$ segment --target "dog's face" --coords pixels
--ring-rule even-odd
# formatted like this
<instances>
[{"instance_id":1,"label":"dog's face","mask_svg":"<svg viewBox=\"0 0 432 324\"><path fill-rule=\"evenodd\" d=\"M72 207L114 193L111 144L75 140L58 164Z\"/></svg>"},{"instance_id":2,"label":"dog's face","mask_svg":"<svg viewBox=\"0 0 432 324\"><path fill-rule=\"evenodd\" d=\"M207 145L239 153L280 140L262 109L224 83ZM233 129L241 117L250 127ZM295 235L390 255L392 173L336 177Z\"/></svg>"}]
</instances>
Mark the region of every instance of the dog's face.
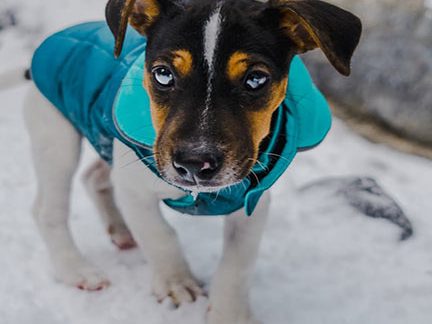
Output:
<instances>
[{"instance_id":1,"label":"dog's face","mask_svg":"<svg viewBox=\"0 0 432 324\"><path fill-rule=\"evenodd\" d=\"M168 182L193 191L213 191L240 181L248 175L258 156L261 142L269 134L272 116L285 97L290 63L294 55L320 47L336 69L343 74L348 75L350 60L361 34L361 25L358 18L343 10L323 2L312 0L281 0L264 3L251 0L227 0L223 1L195 0L184 5L168 0L111 0L107 7L107 20L116 38L116 55L120 53L128 20L134 28L147 37L144 85L150 96L153 123L157 133L157 139L154 149L158 168L161 174Z\"/></svg>"}]
</instances>

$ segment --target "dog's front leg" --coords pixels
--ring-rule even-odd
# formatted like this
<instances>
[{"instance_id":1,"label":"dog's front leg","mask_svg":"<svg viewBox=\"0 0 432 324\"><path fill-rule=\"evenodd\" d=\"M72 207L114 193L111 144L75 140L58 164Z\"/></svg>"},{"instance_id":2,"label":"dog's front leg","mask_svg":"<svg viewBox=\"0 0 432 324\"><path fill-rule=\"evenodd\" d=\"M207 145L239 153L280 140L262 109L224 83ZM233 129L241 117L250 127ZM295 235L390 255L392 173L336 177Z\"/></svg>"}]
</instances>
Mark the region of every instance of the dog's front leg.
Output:
<instances>
[{"instance_id":1,"label":"dog's front leg","mask_svg":"<svg viewBox=\"0 0 432 324\"><path fill-rule=\"evenodd\" d=\"M224 238L224 246L222 259L211 286L210 295L210 305L208 317L208 324L255 324L259 323L254 318L249 306L248 295L249 280L253 270L258 251L259 246L264 228L266 223L270 198L268 193L265 193L252 216L248 217L244 214L244 210L239 211L227 217L225 221Z\"/></svg>"},{"instance_id":2,"label":"dog's front leg","mask_svg":"<svg viewBox=\"0 0 432 324\"><path fill-rule=\"evenodd\" d=\"M168 185L159 179L140 161L126 166L120 161L120 157L124 156L124 145L115 141L114 150L114 165L112 176L115 194L119 207L130 230L139 247L143 249L148 260L153 269L153 292L160 302L167 297L171 297L172 301L177 305L186 302L192 302L203 292L193 275L184 257L175 230L164 220L159 207L160 197L166 195L168 190L173 195L180 195L177 188L174 193L172 187Z\"/></svg>"}]
</instances>

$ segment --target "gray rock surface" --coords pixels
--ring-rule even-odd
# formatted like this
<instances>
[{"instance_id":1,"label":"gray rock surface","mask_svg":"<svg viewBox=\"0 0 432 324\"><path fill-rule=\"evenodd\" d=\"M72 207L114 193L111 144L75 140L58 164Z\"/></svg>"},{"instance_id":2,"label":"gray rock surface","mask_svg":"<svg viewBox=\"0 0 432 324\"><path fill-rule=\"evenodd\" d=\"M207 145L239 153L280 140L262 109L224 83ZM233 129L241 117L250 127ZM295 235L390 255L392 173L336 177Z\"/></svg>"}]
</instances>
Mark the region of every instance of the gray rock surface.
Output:
<instances>
[{"instance_id":1,"label":"gray rock surface","mask_svg":"<svg viewBox=\"0 0 432 324\"><path fill-rule=\"evenodd\" d=\"M412 236L414 232L413 227L411 222L397 202L387 193L382 188L373 178L367 177L336 177L328 178L308 184L299 189L299 194L308 195L316 198L321 195L321 199L326 201L326 204L342 207L345 205L349 205L360 213L373 218L384 219L397 226L401 229L400 241L406 240ZM325 198L322 199L323 194Z\"/></svg>"},{"instance_id":2,"label":"gray rock surface","mask_svg":"<svg viewBox=\"0 0 432 324\"><path fill-rule=\"evenodd\" d=\"M317 51L304 56L314 78L321 89L343 108L372 117L388 126L397 133L421 143L432 145L432 10L430 5L432 1L414 0L327 0L333 3L353 12L362 19L364 27L364 33L358 49L353 59L353 68L351 77L347 78L338 75L327 62L322 54Z\"/></svg>"},{"instance_id":3,"label":"gray rock surface","mask_svg":"<svg viewBox=\"0 0 432 324\"><path fill-rule=\"evenodd\" d=\"M17 22L16 19L15 11L11 8L4 8L0 7L0 31L6 28L11 26L15 26Z\"/></svg>"}]
</instances>

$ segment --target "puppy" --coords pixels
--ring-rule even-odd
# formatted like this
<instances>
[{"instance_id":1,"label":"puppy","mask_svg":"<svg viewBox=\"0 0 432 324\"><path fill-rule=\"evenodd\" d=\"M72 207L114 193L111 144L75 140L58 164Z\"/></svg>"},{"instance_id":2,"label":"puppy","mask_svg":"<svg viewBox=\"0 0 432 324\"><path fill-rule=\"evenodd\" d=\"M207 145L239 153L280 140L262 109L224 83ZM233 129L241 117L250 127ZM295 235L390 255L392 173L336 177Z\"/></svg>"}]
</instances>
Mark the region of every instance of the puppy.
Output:
<instances>
[{"instance_id":1,"label":"puppy","mask_svg":"<svg viewBox=\"0 0 432 324\"><path fill-rule=\"evenodd\" d=\"M35 53L30 73L37 88L28 95L25 116L30 134L38 187L34 216L51 257L57 278L66 283L87 290L99 290L110 284L105 275L83 258L73 241L67 225L71 182L79 160L81 139L86 137L101 156L84 175L85 184L99 211L113 241L120 248L143 247L153 271L153 292L159 301L169 297L177 305L194 300L204 292L183 257L175 231L164 221L159 208L160 201L181 212L194 215L226 215L223 256L210 288L208 324L257 324L248 304L248 281L254 265L269 207L268 189L287 168L297 151L311 148L321 142L330 128L330 116L327 104L313 83L297 55L319 47L340 74L349 75L351 57L360 37L361 27L359 19L344 10L320 1L302 0L258 2L251 0L195 1L184 4L168 0L110 0L106 10L108 26L104 22L87 23L67 29L48 38ZM125 166L121 158L131 150L141 161ZM128 23L134 28L126 32Z\"/></svg>"}]
</instances>

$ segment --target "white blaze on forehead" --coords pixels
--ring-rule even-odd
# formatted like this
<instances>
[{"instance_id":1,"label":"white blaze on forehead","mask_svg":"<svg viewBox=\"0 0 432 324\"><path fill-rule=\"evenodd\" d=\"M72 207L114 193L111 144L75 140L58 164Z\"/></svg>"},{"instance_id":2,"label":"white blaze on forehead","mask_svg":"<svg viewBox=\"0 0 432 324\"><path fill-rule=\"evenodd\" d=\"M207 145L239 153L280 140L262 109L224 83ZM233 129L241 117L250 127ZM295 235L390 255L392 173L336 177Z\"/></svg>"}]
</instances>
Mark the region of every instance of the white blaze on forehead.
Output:
<instances>
[{"instance_id":1,"label":"white blaze on forehead","mask_svg":"<svg viewBox=\"0 0 432 324\"><path fill-rule=\"evenodd\" d=\"M204 31L203 35L204 39L204 55L205 61L207 65L208 71L207 95L205 105L206 105L203 111L200 124L200 127L204 129L206 127L208 119L208 113L210 102L211 97L214 72L214 65L218 39L220 34L221 24L222 19L221 14L221 1L217 6L215 10L211 13L204 27Z\"/></svg>"},{"instance_id":2,"label":"white blaze on forehead","mask_svg":"<svg viewBox=\"0 0 432 324\"><path fill-rule=\"evenodd\" d=\"M219 3L215 10L211 14L205 25L204 30L204 55L210 72L213 65L214 58L218 37L220 32L221 18L221 13L220 15L221 8L221 4Z\"/></svg>"}]
</instances>

